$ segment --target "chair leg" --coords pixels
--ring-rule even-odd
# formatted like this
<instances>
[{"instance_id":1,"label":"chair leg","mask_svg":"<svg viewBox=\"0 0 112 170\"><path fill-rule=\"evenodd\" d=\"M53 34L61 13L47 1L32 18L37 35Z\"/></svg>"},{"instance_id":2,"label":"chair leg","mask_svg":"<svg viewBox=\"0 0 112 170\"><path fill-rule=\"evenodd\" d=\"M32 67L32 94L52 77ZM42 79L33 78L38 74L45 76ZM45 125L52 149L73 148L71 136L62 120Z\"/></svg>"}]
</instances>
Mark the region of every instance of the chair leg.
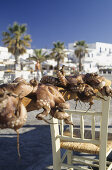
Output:
<instances>
[{"instance_id":1,"label":"chair leg","mask_svg":"<svg viewBox=\"0 0 112 170\"><path fill-rule=\"evenodd\" d=\"M108 128L107 124L108 124L109 111L109 107L110 103L108 99L108 102L102 100L102 114L101 129L100 138L101 140L100 145L99 160L99 170L106 170L106 158L107 144L107 140Z\"/></svg>"},{"instance_id":2,"label":"chair leg","mask_svg":"<svg viewBox=\"0 0 112 170\"><path fill-rule=\"evenodd\" d=\"M72 157L73 151L69 150L67 152L67 164L72 164ZM73 170L73 168L68 168L68 170Z\"/></svg>"},{"instance_id":3,"label":"chair leg","mask_svg":"<svg viewBox=\"0 0 112 170\"><path fill-rule=\"evenodd\" d=\"M58 151L57 149L54 145L53 154L53 170L61 170L61 164L60 159L61 161L60 154L60 148Z\"/></svg>"},{"instance_id":4,"label":"chair leg","mask_svg":"<svg viewBox=\"0 0 112 170\"><path fill-rule=\"evenodd\" d=\"M99 170L106 170L106 152L100 152L103 153L99 155L100 159L99 160Z\"/></svg>"},{"instance_id":5,"label":"chair leg","mask_svg":"<svg viewBox=\"0 0 112 170\"><path fill-rule=\"evenodd\" d=\"M52 143L52 147L53 161L53 170L61 170L61 162L60 147L60 139L55 137L58 135L59 135L58 122L58 120L53 118L52 121L52 123L55 123L50 125L51 130L51 134L52 138L51 137Z\"/></svg>"}]
</instances>

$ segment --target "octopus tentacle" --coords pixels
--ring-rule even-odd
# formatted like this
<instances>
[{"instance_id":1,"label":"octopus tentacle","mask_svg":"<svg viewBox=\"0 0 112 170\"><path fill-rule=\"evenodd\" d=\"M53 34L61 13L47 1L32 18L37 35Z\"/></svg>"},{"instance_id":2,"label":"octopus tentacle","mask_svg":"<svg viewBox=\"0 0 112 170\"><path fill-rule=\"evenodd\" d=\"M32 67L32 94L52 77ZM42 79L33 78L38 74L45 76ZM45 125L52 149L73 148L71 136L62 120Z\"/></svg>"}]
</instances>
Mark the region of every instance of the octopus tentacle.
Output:
<instances>
[{"instance_id":1,"label":"octopus tentacle","mask_svg":"<svg viewBox=\"0 0 112 170\"><path fill-rule=\"evenodd\" d=\"M70 120L70 115L63 110L61 111L55 108L51 109L50 115L53 117L58 119L59 120L65 120L63 121L67 124L73 125L73 124Z\"/></svg>"},{"instance_id":2,"label":"octopus tentacle","mask_svg":"<svg viewBox=\"0 0 112 170\"><path fill-rule=\"evenodd\" d=\"M21 158L19 147L19 132L20 131L16 130L17 136L17 148L19 159Z\"/></svg>"},{"instance_id":3,"label":"octopus tentacle","mask_svg":"<svg viewBox=\"0 0 112 170\"><path fill-rule=\"evenodd\" d=\"M57 71L57 76L62 86L66 87L68 83L67 79L65 77L62 73L61 71Z\"/></svg>"},{"instance_id":4,"label":"octopus tentacle","mask_svg":"<svg viewBox=\"0 0 112 170\"><path fill-rule=\"evenodd\" d=\"M96 89L104 96L112 96L112 90L110 86L111 84L111 82L104 77L102 76L97 75L99 74L93 73L87 73L86 75L85 73L84 79L83 77L84 82L91 86L95 89Z\"/></svg>"},{"instance_id":5,"label":"octopus tentacle","mask_svg":"<svg viewBox=\"0 0 112 170\"><path fill-rule=\"evenodd\" d=\"M43 76L40 82L40 83L45 84L51 84L57 86L61 86L61 82L60 84L59 79L51 76Z\"/></svg>"},{"instance_id":6,"label":"octopus tentacle","mask_svg":"<svg viewBox=\"0 0 112 170\"><path fill-rule=\"evenodd\" d=\"M63 74L61 75L65 76L65 72L64 69L65 65L64 64L60 70L59 71Z\"/></svg>"}]
</instances>

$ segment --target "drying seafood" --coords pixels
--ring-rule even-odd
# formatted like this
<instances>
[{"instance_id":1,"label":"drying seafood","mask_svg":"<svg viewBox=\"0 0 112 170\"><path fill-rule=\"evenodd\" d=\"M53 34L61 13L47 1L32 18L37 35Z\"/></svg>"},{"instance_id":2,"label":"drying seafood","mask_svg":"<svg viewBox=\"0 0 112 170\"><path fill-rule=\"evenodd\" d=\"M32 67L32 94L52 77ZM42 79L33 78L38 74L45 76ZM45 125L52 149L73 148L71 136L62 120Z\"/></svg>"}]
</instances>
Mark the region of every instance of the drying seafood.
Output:
<instances>
[{"instance_id":1,"label":"drying seafood","mask_svg":"<svg viewBox=\"0 0 112 170\"><path fill-rule=\"evenodd\" d=\"M69 104L65 102L65 101L62 95L58 90L58 88L52 85L48 84L44 85L46 84L39 83L38 85L38 81L36 79L32 79L31 81L30 79L30 83L33 87L33 91L26 96L28 98L32 100L30 102L27 106L26 104L26 108L28 112L30 111L43 109L44 111L36 116L36 118L40 120L43 120L48 123L50 122L45 119L45 118L48 114L52 116L53 117L57 118L61 120L63 119L65 122L66 123L71 124L73 123L69 120L70 118L69 114L65 113L64 110L69 108Z\"/></svg>"},{"instance_id":2,"label":"drying seafood","mask_svg":"<svg viewBox=\"0 0 112 170\"><path fill-rule=\"evenodd\" d=\"M12 83L6 84L1 84L0 87L0 127L1 129L5 128L9 128L14 129L17 133L17 142L18 154L20 158L19 145L19 133L18 129L22 127L26 121L27 117L27 111L25 107L22 102L23 97L30 93L34 90L34 86L30 83L27 83L23 78L17 77Z\"/></svg>"},{"instance_id":3,"label":"drying seafood","mask_svg":"<svg viewBox=\"0 0 112 170\"><path fill-rule=\"evenodd\" d=\"M41 80L40 81L41 84L51 84L55 86L62 87L62 83L60 83L59 79L55 77L49 76L43 76Z\"/></svg>"},{"instance_id":4,"label":"drying seafood","mask_svg":"<svg viewBox=\"0 0 112 170\"><path fill-rule=\"evenodd\" d=\"M110 85L107 85L107 80L105 77L101 76L100 76L96 73L87 73L86 75L85 73L84 79L83 77L84 82L88 84L93 87L93 88L98 90L103 96L112 96L112 90L110 86L111 84L108 83Z\"/></svg>"},{"instance_id":5,"label":"drying seafood","mask_svg":"<svg viewBox=\"0 0 112 170\"><path fill-rule=\"evenodd\" d=\"M36 117L37 118L41 120L43 120L47 121L43 118L45 117L49 114L54 117L57 118L56 114L57 116L58 114L58 119L64 119L64 120L66 124L67 120L70 125L71 123L69 120L70 116L66 113L65 114L64 109L68 109L69 108L69 104L65 102L65 101L62 95L58 90L57 88L52 85L48 85L40 84L38 88L36 93L37 97L36 103L37 109L39 109L43 108L44 110L43 112L38 114ZM52 112L54 109L55 113L53 115ZM58 113L59 112L61 113Z\"/></svg>"},{"instance_id":6,"label":"drying seafood","mask_svg":"<svg viewBox=\"0 0 112 170\"><path fill-rule=\"evenodd\" d=\"M60 72L62 71L58 71L57 74L58 77L60 82L61 82L63 86L65 86L66 91L68 88L70 92L71 91L77 94L77 98L76 101L89 102L90 107L88 108L90 109L94 102L93 101L93 100L95 96L99 98L104 99L104 98L99 96L97 93L96 89L104 96L112 96L112 91L110 86L105 84L107 83L107 80L102 76L98 76L98 74L94 73L88 73L85 75L81 75L75 76L75 78L70 76L66 77L64 77L62 73ZM77 106L77 103L76 104Z\"/></svg>"},{"instance_id":7,"label":"drying seafood","mask_svg":"<svg viewBox=\"0 0 112 170\"><path fill-rule=\"evenodd\" d=\"M69 76L65 76L64 67L61 68L63 69L58 70L57 73L57 78L52 77L48 76L42 78L41 81L41 82L45 84L49 82L51 85L53 81L53 85L60 87L61 87L67 92L71 95L70 96L69 98L66 98L66 100L73 99L73 92L74 94L74 98L76 102L76 107L77 105L77 101L88 102L89 102L90 108L93 103L93 100L95 96L99 98L99 97L103 99L103 97L101 97L97 94L98 90L102 95L103 96L112 96L112 91L110 86L108 85L107 84L107 79L106 79L102 76L97 75L99 74L93 73L88 73L84 75L84 74ZM65 95L63 92L63 96L65 97ZM63 91L62 89L61 92ZM97 92L96 90L97 88Z\"/></svg>"},{"instance_id":8,"label":"drying seafood","mask_svg":"<svg viewBox=\"0 0 112 170\"><path fill-rule=\"evenodd\" d=\"M35 86L35 91L31 93L27 96L28 98L32 99L31 103L25 108L29 111L34 110L38 110L43 108L44 111L36 116L36 118L40 120L44 120L45 122L50 123L44 118L49 114L53 117L57 118L61 120L64 119L65 123L68 122L70 125L71 123L69 119L70 117L66 112L65 114L64 109L68 109L69 108L69 104L65 102L65 101L62 95L55 86L48 84L44 85L46 84L36 83L36 80L32 80L31 79L30 83ZM28 107L31 106L33 107ZM35 81L35 83L33 82Z\"/></svg>"},{"instance_id":9,"label":"drying seafood","mask_svg":"<svg viewBox=\"0 0 112 170\"><path fill-rule=\"evenodd\" d=\"M64 74L64 69L62 72L62 70L58 70L60 71L57 71L57 78L50 76L43 76L40 82L43 84L52 84L56 86L61 87L67 90L67 91L71 91L74 87L75 85L75 89L77 85L81 83L84 83L83 78L84 75L80 75L68 76L64 76L65 72Z\"/></svg>"},{"instance_id":10,"label":"drying seafood","mask_svg":"<svg viewBox=\"0 0 112 170\"><path fill-rule=\"evenodd\" d=\"M83 102L86 103L84 102L89 103L90 107L89 106L88 111L94 103L93 101L95 96L100 98L102 97L98 96L94 89L89 85L87 84L80 84L79 86L79 90L76 92L78 97L77 102L78 100Z\"/></svg>"},{"instance_id":11,"label":"drying seafood","mask_svg":"<svg viewBox=\"0 0 112 170\"><path fill-rule=\"evenodd\" d=\"M47 83L52 84L56 86L61 87L68 91L73 91L77 89L77 91L79 87L80 89L80 84L84 84L83 83L90 85L93 89L97 89L103 96L112 96L112 90L110 86L111 84L105 77L101 76L100 76L96 73L88 73L84 75L84 74L69 76L65 76L64 67L61 68L63 69L58 70L57 73L57 78L50 76L45 76L41 79L41 83L45 84Z\"/></svg>"},{"instance_id":12,"label":"drying seafood","mask_svg":"<svg viewBox=\"0 0 112 170\"><path fill-rule=\"evenodd\" d=\"M10 128L15 130L17 134L17 145L18 155L20 159L19 144L19 131L17 130L23 126L26 121L27 117L27 112L25 106L22 104L20 96L15 95L14 93L10 93L6 91L2 92L4 93L0 92L0 127L1 129Z\"/></svg>"},{"instance_id":13,"label":"drying seafood","mask_svg":"<svg viewBox=\"0 0 112 170\"><path fill-rule=\"evenodd\" d=\"M21 96L19 97L22 98L28 94L33 90L33 86L29 83L27 83L24 79L20 78L18 78L14 80L14 82L6 84L1 84L0 86L0 90L1 92L6 91L10 93L13 93Z\"/></svg>"},{"instance_id":14,"label":"drying seafood","mask_svg":"<svg viewBox=\"0 0 112 170\"><path fill-rule=\"evenodd\" d=\"M97 89L103 96L112 96L112 90L109 83L107 79L105 77L101 76L100 76L96 73L88 73L84 75L84 74L72 76L64 76L64 75L61 71L57 71L57 76L59 80L62 85L62 87L66 88L67 90L74 91L76 88L77 90L80 89L80 84L85 84L83 83L90 85L93 89ZM108 82L108 86L107 83L107 81Z\"/></svg>"},{"instance_id":15,"label":"drying seafood","mask_svg":"<svg viewBox=\"0 0 112 170\"><path fill-rule=\"evenodd\" d=\"M53 117L61 120L63 119L66 124L73 124L70 120L70 116L63 110L69 108L69 104L64 101L66 100L75 99L76 101L80 101L89 103L90 107L89 106L89 110L93 104L94 97L96 96L101 98L101 97L97 95L96 89L104 96L110 96L112 95L112 91L109 85L106 84L106 79L94 73L90 74L90 73L83 75L65 76L64 70L64 66L61 70L57 71L57 76L56 78L51 76L45 76L41 79L41 83L38 83L36 79L31 80L28 84L24 79L20 78L16 78L12 83L0 85L0 128L9 128L14 129L17 133L17 142L18 154L20 158L19 147L19 134L18 129L22 127L24 124L26 120L27 116L27 111L43 109L44 110L35 117L40 120L43 120L48 123L50 122L46 120L46 116L49 114ZM27 97L32 100L31 101L26 107L26 109L22 102L23 97ZM70 97L65 98L65 92L66 94L67 92ZM58 87L62 87L60 91Z\"/></svg>"},{"instance_id":16,"label":"drying seafood","mask_svg":"<svg viewBox=\"0 0 112 170\"><path fill-rule=\"evenodd\" d=\"M28 84L24 79L20 78L18 78L14 80L14 82L8 84L4 84L0 85L0 127L1 129L8 128L14 129L17 133L17 147L18 155L20 158L19 145L19 131L17 130L23 126L26 121L27 117L27 111L24 105L23 105L22 101L24 97L29 97L34 103L33 111L34 109L38 110L42 108L44 109L44 111L36 116L37 119L46 121L48 124L48 121L44 118L49 114L53 117L57 118L61 120L64 119L65 123L71 124L73 123L69 120L70 118L69 114L65 113L64 109L70 108L69 107L68 103L65 103L65 101L62 95L58 90L57 88L52 85L50 85L38 84L38 80L37 82L36 79L31 80ZM30 106L32 105L30 102Z\"/></svg>"},{"instance_id":17,"label":"drying seafood","mask_svg":"<svg viewBox=\"0 0 112 170\"><path fill-rule=\"evenodd\" d=\"M51 116L60 120L65 120L63 121L67 124L73 125L73 124L70 120L70 115L69 117L68 113L64 112L63 108L61 111L58 107L58 110L55 106L55 108L51 108L50 114ZM67 107L66 107L67 110L69 108ZM64 108L64 109L65 109L65 108Z\"/></svg>"}]
</instances>

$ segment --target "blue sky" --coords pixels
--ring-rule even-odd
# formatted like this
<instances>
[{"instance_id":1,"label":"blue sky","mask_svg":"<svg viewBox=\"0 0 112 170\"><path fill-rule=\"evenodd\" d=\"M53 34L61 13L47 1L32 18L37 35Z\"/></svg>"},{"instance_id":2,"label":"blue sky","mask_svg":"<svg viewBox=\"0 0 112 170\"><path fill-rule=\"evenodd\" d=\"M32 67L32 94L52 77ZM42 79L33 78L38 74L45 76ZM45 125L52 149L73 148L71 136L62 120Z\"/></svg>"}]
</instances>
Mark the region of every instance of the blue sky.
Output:
<instances>
[{"instance_id":1,"label":"blue sky","mask_svg":"<svg viewBox=\"0 0 112 170\"><path fill-rule=\"evenodd\" d=\"M74 42L80 40L84 40L88 43L93 43L97 41L99 42L112 43L112 0L0 0L0 46L3 45L1 41L2 37L2 32L7 30L8 26L16 21L20 24L26 23L28 28L27 33L31 35L32 40L31 47L34 48L53 48L53 42L59 41L64 42L67 48L68 43Z\"/></svg>"}]
</instances>

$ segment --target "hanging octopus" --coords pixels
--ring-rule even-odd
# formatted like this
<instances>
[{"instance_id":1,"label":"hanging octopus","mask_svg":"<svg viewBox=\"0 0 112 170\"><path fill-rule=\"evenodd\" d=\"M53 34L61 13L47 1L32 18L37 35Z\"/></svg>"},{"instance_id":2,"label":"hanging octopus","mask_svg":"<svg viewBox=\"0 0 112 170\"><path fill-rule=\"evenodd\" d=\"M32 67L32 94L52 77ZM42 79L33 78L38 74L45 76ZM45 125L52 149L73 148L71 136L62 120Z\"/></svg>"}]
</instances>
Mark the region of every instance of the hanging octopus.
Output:
<instances>
[{"instance_id":1,"label":"hanging octopus","mask_svg":"<svg viewBox=\"0 0 112 170\"><path fill-rule=\"evenodd\" d=\"M27 117L27 112L25 106L22 104L20 96L15 95L14 93L10 93L6 91L5 90L3 94L3 91L0 91L0 127L1 129L10 128L15 130L17 134L17 149L19 158L20 158L19 145L19 129L25 124Z\"/></svg>"},{"instance_id":2,"label":"hanging octopus","mask_svg":"<svg viewBox=\"0 0 112 170\"><path fill-rule=\"evenodd\" d=\"M34 110L39 110L43 108L44 111L36 116L36 118L40 120L44 120L45 122L50 123L44 118L49 114L53 117L54 117L61 120L63 119L65 122L66 123L71 124L73 123L69 121L70 117L69 114L65 113L64 109L68 109L69 108L69 104L65 102L65 101L62 95L55 86L48 84L40 84L42 83L36 85L36 83L35 82L36 91L32 93L30 93L27 97L32 99L31 103L25 108L29 111ZM32 80L29 82L33 84L33 80Z\"/></svg>"},{"instance_id":3,"label":"hanging octopus","mask_svg":"<svg viewBox=\"0 0 112 170\"><path fill-rule=\"evenodd\" d=\"M71 123L69 114L65 113L64 109L65 109L69 108L69 104L65 102L65 101L62 95L58 90L57 88L52 85L48 85L40 84L39 85L36 79L31 80L28 84L24 79L18 78L14 80L14 82L8 84L4 84L0 85L0 127L1 129L10 128L15 130L17 134L17 149L19 158L20 158L19 143L19 128L20 128L25 124L27 117L27 110L30 111L29 108L34 110L38 110L42 108L43 108L44 111L36 116L36 118L40 120L44 120L45 122L50 123L44 118L49 114L53 117L57 118L61 120L63 119L67 124L73 124ZM33 104L33 108L31 102L28 108L23 105L23 101L24 97L30 97L31 100L32 98Z\"/></svg>"},{"instance_id":4,"label":"hanging octopus","mask_svg":"<svg viewBox=\"0 0 112 170\"><path fill-rule=\"evenodd\" d=\"M57 79L56 77L48 76L43 76L40 82L44 84L48 84L47 83L54 85L58 87L61 87L67 90L68 91L70 91L75 87L76 90L76 86L80 83L84 83L83 79L83 75L66 76L65 77L64 67L61 68L63 69L58 70L57 73Z\"/></svg>"},{"instance_id":5,"label":"hanging octopus","mask_svg":"<svg viewBox=\"0 0 112 170\"><path fill-rule=\"evenodd\" d=\"M20 95L20 98L22 98L28 94L33 90L33 86L29 83L28 83L22 78L19 77L17 78L11 83L5 84L1 84L0 87L0 91L6 90L5 91L19 95Z\"/></svg>"},{"instance_id":6,"label":"hanging octopus","mask_svg":"<svg viewBox=\"0 0 112 170\"><path fill-rule=\"evenodd\" d=\"M60 82L58 78L51 76L43 76L41 80L40 81L41 84L51 84L55 86L62 87L62 83Z\"/></svg>"},{"instance_id":7,"label":"hanging octopus","mask_svg":"<svg viewBox=\"0 0 112 170\"><path fill-rule=\"evenodd\" d=\"M17 77L12 83L6 84L1 84L0 87L0 127L1 129L8 128L14 129L17 133L17 144L18 154L20 158L19 145L19 132L18 130L25 124L27 117L27 111L25 107L22 102L22 100L27 94L31 93L34 89L33 85L31 83L27 83L24 79Z\"/></svg>"},{"instance_id":8,"label":"hanging octopus","mask_svg":"<svg viewBox=\"0 0 112 170\"><path fill-rule=\"evenodd\" d=\"M103 96L108 96L106 97L111 96L112 96L112 90L110 86L111 84L112 83L105 78L106 77L100 76L96 73L87 73L86 75L85 73L84 79L83 77L84 82L88 84L93 87L93 88L98 90ZM108 86L107 84L108 82Z\"/></svg>"},{"instance_id":9,"label":"hanging octopus","mask_svg":"<svg viewBox=\"0 0 112 170\"><path fill-rule=\"evenodd\" d=\"M55 85L59 87L61 87L71 95L72 97L71 96L68 100L72 98L73 96L76 102L76 107L77 105L77 101L80 101L89 103L90 107L89 108L91 108L91 106L92 106L94 102L93 101L95 96L103 99L103 97L100 97L97 93L95 86L93 86L86 81L87 79L87 75L82 74L78 75L70 76L65 76L64 70L62 67L62 69L57 71L57 79L55 78L56 79L56 83ZM45 78L43 77L41 81L42 83L46 83L48 82L52 84L52 81L49 81L53 79L53 77L45 77ZM102 88L104 89L98 88L100 89L99 92L101 92L104 96L104 90L106 91L110 88L106 87L106 90L105 89L105 87ZM103 80L105 79L102 79L102 83L100 80L100 87L103 83ZM72 93L76 94L77 95L72 96L74 95ZM98 81L97 79L96 83ZM91 84L91 79L90 82ZM97 84L96 85L97 87Z\"/></svg>"}]
</instances>

